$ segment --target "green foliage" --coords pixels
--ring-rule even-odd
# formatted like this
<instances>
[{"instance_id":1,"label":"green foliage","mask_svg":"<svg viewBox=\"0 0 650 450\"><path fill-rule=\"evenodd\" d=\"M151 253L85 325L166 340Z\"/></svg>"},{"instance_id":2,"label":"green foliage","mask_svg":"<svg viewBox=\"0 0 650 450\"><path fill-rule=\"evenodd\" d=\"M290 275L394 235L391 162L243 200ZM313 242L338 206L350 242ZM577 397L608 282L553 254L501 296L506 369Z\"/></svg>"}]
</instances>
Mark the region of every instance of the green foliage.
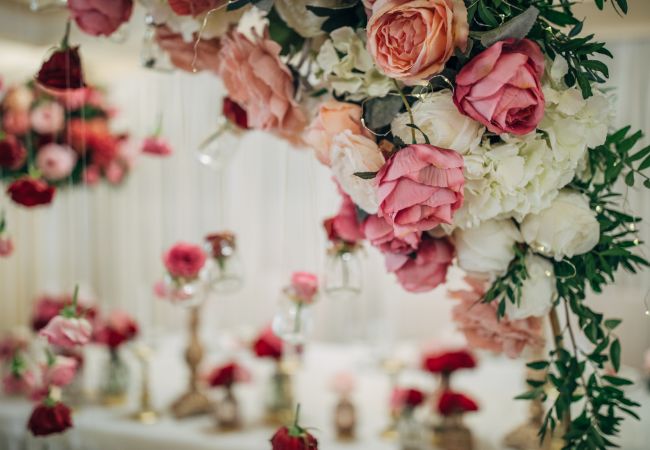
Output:
<instances>
[{"instance_id":1,"label":"green foliage","mask_svg":"<svg viewBox=\"0 0 650 450\"><path fill-rule=\"evenodd\" d=\"M303 46L305 39L291 28L283 21L274 8L269 11L267 16L269 20L269 34L272 40L281 45L281 55L294 54Z\"/></svg>"},{"instance_id":2,"label":"green foliage","mask_svg":"<svg viewBox=\"0 0 650 450\"><path fill-rule=\"evenodd\" d=\"M499 301L497 312L499 318L503 317L505 313L507 301L515 305L519 306L521 300L523 283L528 277L525 261L527 252L526 247L520 244L515 244L514 249L515 257L511 262L506 273L502 276L496 279L484 296L483 302L488 303L495 301Z\"/></svg>"},{"instance_id":3,"label":"green foliage","mask_svg":"<svg viewBox=\"0 0 650 450\"><path fill-rule=\"evenodd\" d=\"M354 28L364 28L366 25L367 17L363 3L359 0L347 0L338 6L333 8L322 7L307 5L307 9L318 16L327 18L321 27L327 34L339 28L348 26Z\"/></svg>"}]
</instances>

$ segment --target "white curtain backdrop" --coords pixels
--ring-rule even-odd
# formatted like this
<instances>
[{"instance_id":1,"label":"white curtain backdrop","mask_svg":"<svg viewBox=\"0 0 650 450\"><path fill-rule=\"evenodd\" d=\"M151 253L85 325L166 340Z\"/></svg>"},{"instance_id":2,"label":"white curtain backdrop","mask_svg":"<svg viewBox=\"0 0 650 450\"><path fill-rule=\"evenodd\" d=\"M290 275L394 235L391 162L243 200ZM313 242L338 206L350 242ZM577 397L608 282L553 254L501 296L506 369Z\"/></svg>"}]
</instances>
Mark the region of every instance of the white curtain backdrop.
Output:
<instances>
[{"instance_id":1,"label":"white curtain backdrop","mask_svg":"<svg viewBox=\"0 0 650 450\"><path fill-rule=\"evenodd\" d=\"M153 298L151 286L163 274L160 257L164 249L179 240L200 242L206 233L223 229L236 231L246 272L246 285L242 291L229 297L211 299L205 314L205 326L217 329L239 326L258 327L271 319L280 288L293 270L302 269L323 273L326 243L320 221L338 208L338 199L327 171L306 150L296 150L270 135L253 132L244 137L228 169L219 175L195 162L195 147L215 126L223 93L221 83L210 75L162 74L141 70L113 80L108 87L120 113L114 127L142 137L155 128L158 114L162 113L164 134L176 148L173 157L162 159L143 157L125 185L117 188L107 186L60 191L53 207L32 211L14 207L2 196L0 206L7 209L10 233L17 247L14 257L0 261L0 330L26 323L34 298L40 293L70 291L76 282L105 309L117 307L132 311L147 330L179 330L180 310ZM344 305L323 298L315 310L318 337L337 338L343 319L358 318L357 335L385 345L397 338L438 339L452 328L449 311L453 304L442 289L419 295L406 294L383 269L383 261L376 250L367 247L363 261L365 286L361 299ZM650 66L650 42L636 42L612 45L616 58L612 68L612 86L617 86L616 122L650 130L648 70ZM628 363L640 365L642 351L650 345L650 319L645 314L644 297L650 288L648 273L633 278L623 277L620 284L595 301L595 307L626 321L621 331ZM650 219L649 195L630 192L628 209ZM641 230L642 237L649 237L647 223ZM29 71L34 71L40 63L36 59Z\"/></svg>"}]
</instances>

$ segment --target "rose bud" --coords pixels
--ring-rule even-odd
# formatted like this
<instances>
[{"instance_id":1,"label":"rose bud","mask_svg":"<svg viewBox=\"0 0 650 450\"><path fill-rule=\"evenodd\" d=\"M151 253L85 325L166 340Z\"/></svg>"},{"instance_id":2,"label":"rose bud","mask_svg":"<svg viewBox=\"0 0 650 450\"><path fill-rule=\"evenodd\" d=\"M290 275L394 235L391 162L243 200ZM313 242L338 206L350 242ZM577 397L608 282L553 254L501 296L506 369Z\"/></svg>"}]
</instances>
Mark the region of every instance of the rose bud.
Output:
<instances>
[{"instance_id":1,"label":"rose bud","mask_svg":"<svg viewBox=\"0 0 650 450\"><path fill-rule=\"evenodd\" d=\"M35 407L29 419L27 426L34 436L45 436L62 432L72 427L71 410L65 405L61 403L57 403L51 406L46 404L41 404Z\"/></svg>"},{"instance_id":2,"label":"rose bud","mask_svg":"<svg viewBox=\"0 0 650 450\"><path fill-rule=\"evenodd\" d=\"M41 67L36 77L36 81L42 88L56 92L84 88L85 84L81 64L81 60L78 51L79 47L70 47L68 43L70 28L69 21L63 39L60 46Z\"/></svg>"}]
</instances>

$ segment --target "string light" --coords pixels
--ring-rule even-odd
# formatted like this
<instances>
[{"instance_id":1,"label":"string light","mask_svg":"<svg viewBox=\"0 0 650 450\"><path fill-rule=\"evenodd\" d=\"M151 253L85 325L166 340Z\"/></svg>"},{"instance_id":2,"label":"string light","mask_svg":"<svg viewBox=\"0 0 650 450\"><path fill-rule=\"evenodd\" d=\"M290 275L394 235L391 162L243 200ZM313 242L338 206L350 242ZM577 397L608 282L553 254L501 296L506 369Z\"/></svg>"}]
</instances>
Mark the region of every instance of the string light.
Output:
<instances>
[{"instance_id":1,"label":"string light","mask_svg":"<svg viewBox=\"0 0 650 450\"><path fill-rule=\"evenodd\" d=\"M595 209L596 212L600 214L601 213L603 212L603 207L601 205L597 205Z\"/></svg>"}]
</instances>

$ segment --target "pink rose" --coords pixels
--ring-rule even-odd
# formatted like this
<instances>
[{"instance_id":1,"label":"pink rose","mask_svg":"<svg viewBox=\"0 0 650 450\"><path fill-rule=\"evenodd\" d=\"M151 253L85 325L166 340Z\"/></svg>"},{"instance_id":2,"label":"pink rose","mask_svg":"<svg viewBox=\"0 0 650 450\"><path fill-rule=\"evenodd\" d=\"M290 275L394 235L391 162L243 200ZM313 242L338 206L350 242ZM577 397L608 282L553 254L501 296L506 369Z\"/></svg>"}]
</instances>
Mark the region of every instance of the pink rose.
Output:
<instances>
[{"instance_id":1,"label":"pink rose","mask_svg":"<svg viewBox=\"0 0 650 450\"><path fill-rule=\"evenodd\" d=\"M94 165L90 165L85 168L83 173L83 177L84 183L90 186L97 184L100 181L101 177L100 169Z\"/></svg>"},{"instance_id":2,"label":"pink rose","mask_svg":"<svg viewBox=\"0 0 650 450\"><path fill-rule=\"evenodd\" d=\"M129 20L133 9L133 0L68 0L67 5L72 17L80 29L87 34L95 36L106 36L110 35L118 29L121 24Z\"/></svg>"},{"instance_id":3,"label":"pink rose","mask_svg":"<svg viewBox=\"0 0 650 450\"><path fill-rule=\"evenodd\" d=\"M168 0L169 6L177 15L184 16L189 15L196 16L215 8L225 5L228 1L226 0Z\"/></svg>"},{"instance_id":4,"label":"pink rose","mask_svg":"<svg viewBox=\"0 0 650 450\"><path fill-rule=\"evenodd\" d=\"M324 224L329 240L335 243L342 241L353 245L364 239L357 216L357 212L355 206L350 197L339 189L342 196L342 202L339 211L335 216L325 220Z\"/></svg>"},{"instance_id":5,"label":"pink rose","mask_svg":"<svg viewBox=\"0 0 650 450\"><path fill-rule=\"evenodd\" d=\"M468 278L466 280L470 286L470 290L452 291L451 296L461 301L452 309L452 318L457 324L458 328L465 336L469 346L506 354L509 358L517 358L526 347L540 348L544 345L543 330L543 319L536 317L532 317L521 320L510 320L506 315L498 320L497 315L498 302L485 303L481 302L486 291L488 283L484 280Z\"/></svg>"},{"instance_id":6,"label":"pink rose","mask_svg":"<svg viewBox=\"0 0 650 450\"><path fill-rule=\"evenodd\" d=\"M446 239L435 239L431 238L422 241L416 253L411 255L395 254L385 254L386 270L395 273L399 282L405 290L416 293L425 292L432 290L441 284L445 282L448 269L452 262L454 255L454 246Z\"/></svg>"},{"instance_id":7,"label":"pink rose","mask_svg":"<svg viewBox=\"0 0 650 450\"><path fill-rule=\"evenodd\" d=\"M165 253L163 257L164 264L170 275L175 278L181 278L187 280L192 280L197 278L206 261L207 256L200 246L181 242L176 244Z\"/></svg>"},{"instance_id":8,"label":"pink rose","mask_svg":"<svg viewBox=\"0 0 650 450\"><path fill-rule=\"evenodd\" d=\"M251 128L272 131L295 143L300 143L300 136L306 124L306 119L294 97L294 81L290 70L282 61L279 56L281 48L279 44L269 39L257 36L252 40L234 30L222 37L218 61L219 65L218 72L224 83L230 98L238 104L247 112L248 124Z\"/></svg>"},{"instance_id":9,"label":"pink rose","mask_svg":"<svg viewBox=\"0 0 650 450\"><path fill-rule=\"evenodd\" d=\"M14 249L13 241L9 238L4 238L0 237L0 257L6 258L10 257L13 253Z\"/></svg>"},{"instance_id":10,"label":"pink rose","mask_svg":"<svg viewBox=\"0 0 650 450\"><path fill-rule=\"evenodd\" d=\"M52 385L62 387L66 386L72 382L76 374L78 363L76 359L69 357L57 355L51 365L46 366L44 369L44 378L47 385Z\"/></svg>"},{"instance_id":11,"label":"pink rose","mask_svg":"<svg viewBox=\"0 0 650 450\"><path fill-rule=\"evenodd\" d=\"M59 181L69 176L72 172L77 162L78 156L76 152L71 147L54 143L50 143L40 148L37 153L36 160L36 166L47 180L52 181Z\"/></svg>"},{"instance_id":12,"label":"pink rose","mask_svg":"<svg viewBox=\"0 0 650 450\"><path fill-rule=\"evenodd\" d=\"M415 84L429 79L434 75L442 71L446 62L451 58L456 48L465 50L469 31L467 19L467 11L462 0L378 0L374 5L367 26L367 47L379 68L389 77L401 80L408 84Z\"/></svg>"},{"instance_id":13,"label":"pink rose","mask_svg":"<svg viewBox=\"0 0 650 450\"><path fill-rule=\"evenodd\" d=\"M27 395L33 390L35 383L35 378L32 372L29 370L19 374L11 372L4 376L2 380L3 390L5 394L10 396Z\"/></svg>"},{"instance_id":14,"label":"pink rose","mask_svg":"<svg viewBox=\"0 0 650 450\"><path fill-rule=\"evenodd\" d=\"M430 230L442 223L452 224L453 213L462 206L464 196L463 157L454 151L423 144L416 144L405 147L392 156L377 174L379 206L378 216L384 218L393 225L396 236L402 238L409 233Z\"/></svg>"},{"instance_id":15,"label":"pink rose","mask_svg":"<svg viewBox=\"0 0 650 450\"><path fill-rule=\"evenodd\" d=\"M20 110L8 110L2 114L2 128L5 133L17 135L21 136L25 134L29 131L30 124L28 112Z\"/></svg>"},{"instance_id":16,"label":"pink rose","mask_svg":"<svg viewBox=\"0 0 650 450\"><path fill-rule=\"evenodd\" d=\"M150 155L161 156L170 156L173 152L172 148L166 140L160 137L150 136L152 137L145 138L142 144L142 152Z\"/></svg>"},{"instance_id":17,"label":"pink rose","mask_svg":"<svg viewBox=\"0 0 650 450\"><path fill-rule=\"evenodd\" d=\"M30 116L32 127L37 133L48 135L58 133L63 128L65 120L65 112L63 107L57 102L47 102L39 105L33 109Z\"/></svg>"},{"instance_id":18,"label":"pink rose","mask_svg":"<svg viewBox=\"0 0 650 450\"><path fill-rule=\"evenodd\" d=\"M125 170L119 162L113 160L106 168L105 172L105 176L109 183L116 185L122 182L125 174Z\"/></svg>"},{"instance_id":19,"label":"pink rose","mask_svg":"<svg viewBox=\"0 0 650 450\"><path fill-rule=\"evenodd\" d=\"M346 130L350 130L354 135L363 135L367 137L372 137L370 133L362 126L361 122L362 110L360 106L350 103L339 102L334 100L330 100L320 105L318 113L305 132L303 138L306 144L314 149L317 159L322 163L328 166L330 165L330 151L333 138L338 134Z\"/></svg>"},{"instance_id":20,"label":"pink rose","mask_svg":"<svg viewBox=\"0 0 650 450\"><path fill-rule=\"evenodd\" d=\"M72 348L76 346L87 344L90 340L92 332L92 326L85 318L65 317L61 315L56 315L38 334L46 338L50 344L65 348Z\"/></svg>"},{"instance_id":21,"label":"pink rose","mask_svg":"<svg viewBox=\"0 0 650 450\"><path fill-rule=\"evenodd\" d=\"M313 302L318 291L318 279L316 275L308 272L293 272L291 279L291 293L298 301L309 304Z\"/></svg>"},{"instance_id":22,"label":"pink rose","mask_svg":"<svg viewBox=\"0 0 650 450\"><path fill-rule=\"evenodd\" d=\"M208 70L215 73L218 73L220 44L218 39L201 39L195 49L195 42L187 42L180 33L171 30L168 26L163 25L156 28L156 41L160 48L168 54L172 64L182 70L190 72Z\"/></svg>"},{"instance_id":23,"label":"pink rose","mask_svg":"<svg viewBox=\"0 0 650 450\"><path fill-rule=\"evenodd\" d=\"M527 134L536 128L544 114L545 101L540 81L544 71L544 56L536 43L527 39L520 40L508 39L494 44L471 60L457 75L454 101L459 111L485 125L491 132L499 134L507 132L519 135Z\"/></svg>"},{"instance_id":24,"label":"pink rose","mask_svg":"<svg viewBox=\"0 0 650 450\"><path fill-rule=\"evenodd\" d=\"M382 253L407 254L414 252L420 244L422 232L415 232L409 233L401 237L397 237L394 232L393 226L384 219L375 215L371 215L365 221L363 225L363 232L366 238L371 244L379 249Z\"/></svg>"}]
</instances>

